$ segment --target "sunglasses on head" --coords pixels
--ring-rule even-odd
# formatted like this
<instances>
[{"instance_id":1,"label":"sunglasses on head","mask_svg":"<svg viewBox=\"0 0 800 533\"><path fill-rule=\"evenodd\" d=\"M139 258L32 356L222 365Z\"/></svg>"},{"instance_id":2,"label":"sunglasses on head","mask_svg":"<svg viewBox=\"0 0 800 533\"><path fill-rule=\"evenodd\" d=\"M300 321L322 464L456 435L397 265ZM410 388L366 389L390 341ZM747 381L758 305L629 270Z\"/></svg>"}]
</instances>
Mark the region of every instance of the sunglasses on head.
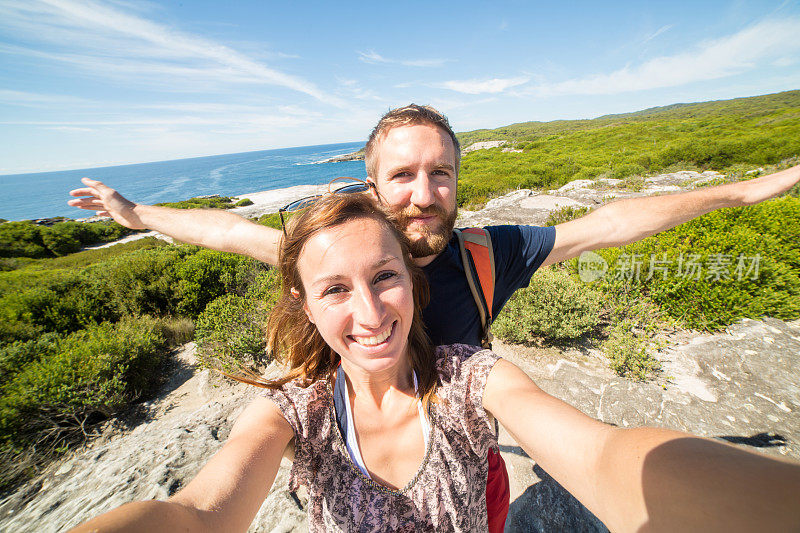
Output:
<instances>
[{"instance_id":1,"label":"sunglasses on head","mask_svg":"<svg viewBox=\"0 0 800 533\"><path fill-rule=\"evenodd\" d=\"M339 177L332 180L328 183L328 190L325 194L344 194L365 192L374 187L373 183L350 177ZM288 221L288 216L284 219L284 213L289 214L306 208L310 206L323 196L324 194L316 194L293 201L279 209L278 213L280 218L282 230L286 236L286 221ZM354 182L335 189L332 188L335 182L345 180Z\"/></svg>"}]
</instances>

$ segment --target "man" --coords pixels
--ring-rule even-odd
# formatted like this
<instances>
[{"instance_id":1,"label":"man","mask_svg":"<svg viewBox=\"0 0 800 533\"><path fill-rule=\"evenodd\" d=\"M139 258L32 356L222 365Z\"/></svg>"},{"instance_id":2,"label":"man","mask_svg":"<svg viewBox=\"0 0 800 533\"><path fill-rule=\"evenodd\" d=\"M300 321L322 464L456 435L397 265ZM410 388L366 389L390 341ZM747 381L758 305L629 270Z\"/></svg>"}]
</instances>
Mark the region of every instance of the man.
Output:
<instances>
[{"instance_id":1,"label":"man","mask_svg":"<svg viewBox=\"0 0 800 533\"><path fill-rule=\"evenodd\" d=\"M368 178L379 201L397 214L401 228L412 241L414 260L426 272L431 290L431 302L422 314L434 344L462 343L480 345L482 333L480 315L467 284L453 229L456 217L456 189L460 155L459 144L446 118L432 107L412 105L388 112L373 130L366 145L365 156ZM754 204L786 191L800 180L800 165L778 173L748 181L674 195L622 200L604 206L581 218L550 228L526 226L490 226L497 276L491 315L496 316L516 289L527 286L535 269L575 257L585 251L627 244L665 230L718 208ZM70 195L87 197L69 201L70 205L107 214L123 225L135 229L154 229L182 241L214 249L247 255L271 264L276 264L281 232L261 226L229 212L205 210L179 210L134 204L100 182L84 178L85 188L71 191ZM508 480L500 455L489 454L490 468L487 495L491 531L501 530L508 510Z\"/></svg>"}]
</instances>

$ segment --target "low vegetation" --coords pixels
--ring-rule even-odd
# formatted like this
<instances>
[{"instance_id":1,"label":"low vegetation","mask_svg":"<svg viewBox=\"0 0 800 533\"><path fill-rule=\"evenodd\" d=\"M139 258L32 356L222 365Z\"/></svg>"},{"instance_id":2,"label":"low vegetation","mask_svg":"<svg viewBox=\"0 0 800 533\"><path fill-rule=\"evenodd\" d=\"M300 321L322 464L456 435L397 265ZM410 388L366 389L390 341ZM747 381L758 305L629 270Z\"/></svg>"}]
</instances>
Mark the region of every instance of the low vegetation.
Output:
<instances>
[{"instance_id":1,"label":"low vegetation","mask_svg":"<svg viewBox=\"0 0 800 533\"><path fill-rule=\"evenodd\" d=\"M197 197L186 200L175 202L168 202L158 203L154 205L172 208L181 209L214 208L212 209L230 209L237 206L231 197L215 196L210 196L208 197ZM241 204L244 205L251 205L249 204Z\"/></svg>"},{"instance_id":2,"label":"low vegetation","mask_svg":"<svg viewBox=\"0 0 800 533\"><path fill-rule=\"evenodd\" d=\"M492 330L495 335L511 342L528 343L543 339L553 342L575 339L592 331L599 323L602 306L601 293L585 285L561 268L545 268L536 273L529 287L517 291L508 302L494 323Z\"/></svg>"},{"instance_id":3,"label":"low vegetation","mask_svg":"<svg viewBox=\"0 0 800 533\"><path fill-rule=\"evenodd\" d=\"M493 196L517 188L550 189L559 187L574 179L632 178L631 185L635 185L635 177L673 170L716 170L735 174L800 155L800 90L724 101L674 105L625 114L604 116L591 120L540 122L525 122L491 130L478 130L457 135L463 147L479 141L505 140L510 143L502 148L514 148L523 152L503 152L501 148L478 150L466 154L462 161L458 202L460 206L478 206Z\"/></svg>"},{"instance_id":4,"label":"low vegetation","mask_svg":"<svg viewBox=\"0 0 800 533\"><path fill-rule=\"evenodd\" d=\"M659 329L676 326L711 331L719 330L738 319L768 316L784 319L800 318L800 247L800 199L790 194L750 207L719 210L668 231L627 246L597 251L597 256L607 269L598 279L588 284L578 281L584 264L578 259L567 262L566 269L544 269L535 275L528 289L518 291L497 319L493 330L497 336L513 342L561 342L599 332L595 337L608 356L615 371L630 378L643 379L659 368L652 355ZM561 223L581 215L582 211L566 208L552 214L547 224ZM599 301L602 312L592 302Z\"/></svg>"},{"instance_id":5,"label":"low vegetation","mask_svg":"<svg viewBox=\"0 0 800 533\"><path fill-rule=\"evenodd\" d=\"M13 258L42 258L62 256L80 251L82 247L99 243L114 241L132 232L132 231L112 221L103 221L91 223L86 223L63 220L50 226L37 224L30 221L16 221L0 223L0 258L4 259Z\"/></svg>"},{"instance_id":6,"label":"low vegetation","mask_svg":"<svg viewBox=\"0 0 800 533\"><path fill-rule=\"evenodd\" d=\"M201 353L210 354L205 360L209 366L223 366L213 361L253 363L264 362L265 356L255 313L262 310L266 316L277 292L275 276L263 264L251 259L185 245L171 246L151 238L51 259L33 259L0 274L0 481L0 490L33 473L38 465L83 439L101 422L133 402L146 398L161 383L163 363L171 348L192 339L195 319L203 317L198 323ZM218 326L227 328L224 333L214 330Z\"/></svg>"}]
</instances>

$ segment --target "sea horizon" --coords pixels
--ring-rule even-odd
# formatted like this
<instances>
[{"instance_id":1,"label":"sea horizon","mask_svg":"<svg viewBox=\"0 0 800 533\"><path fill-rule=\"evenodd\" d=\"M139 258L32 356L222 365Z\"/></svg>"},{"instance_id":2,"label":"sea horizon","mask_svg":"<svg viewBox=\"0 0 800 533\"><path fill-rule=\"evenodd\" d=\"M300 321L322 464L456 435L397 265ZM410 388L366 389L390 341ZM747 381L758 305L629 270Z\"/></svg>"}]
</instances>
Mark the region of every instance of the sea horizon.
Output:
<instances>
[{"instance_id":1,"label":"sea horizon","mask_svg":"<svg viewBox=\"0 0 800 533\"><path fill-rule=\"evenodd\" d=\"M367 177L363 161L350 161L334 163L321 163L326 159L356 151L364 146L364 142L346 142L243 152L149 162L65 170L0 175L0 181L6 194L0 200L0 218L10 220L28 220L53 217L84 218L93 215L90 211L80 210L67 205L69 191L82 186L80 178L85 176L100 180L118 190L127 198L135 202L147 204L185 200L192 197L208 195L232 196L295 186L321 184L339 176Z\"/></svg>"}]
</instances>

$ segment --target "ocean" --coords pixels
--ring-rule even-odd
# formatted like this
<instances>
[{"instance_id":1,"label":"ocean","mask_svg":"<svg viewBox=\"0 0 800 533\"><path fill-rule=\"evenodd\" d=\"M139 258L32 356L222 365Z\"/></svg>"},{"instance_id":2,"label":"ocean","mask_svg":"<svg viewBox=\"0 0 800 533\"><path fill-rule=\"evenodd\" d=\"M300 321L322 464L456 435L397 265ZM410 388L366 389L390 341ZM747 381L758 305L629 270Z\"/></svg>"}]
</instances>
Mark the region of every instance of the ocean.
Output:
<instances>
[{"instance_id":1,"label":"ocean","mask_svg":"<svg viewBox=\"0 0 800 533\"><path fill-rule=\"evenodd\" d=\"M4 194L0 196L0 219L21 220L61 216L76 218L91 216L92 212L70 207L66 204L69 191L82 186L80 178L85 176L100 180L119 191L130 200L147 204L183 200L197 196L215 194L230 196L294 186L325 183L338 176L349 176L364 179L366 175L364 161L350 161L335 163L317 163L322 160L353 152L363 147L364 142L354 142L259 151L98 168L0 176L0 185Z\"/></svg>"}]
</instances>

